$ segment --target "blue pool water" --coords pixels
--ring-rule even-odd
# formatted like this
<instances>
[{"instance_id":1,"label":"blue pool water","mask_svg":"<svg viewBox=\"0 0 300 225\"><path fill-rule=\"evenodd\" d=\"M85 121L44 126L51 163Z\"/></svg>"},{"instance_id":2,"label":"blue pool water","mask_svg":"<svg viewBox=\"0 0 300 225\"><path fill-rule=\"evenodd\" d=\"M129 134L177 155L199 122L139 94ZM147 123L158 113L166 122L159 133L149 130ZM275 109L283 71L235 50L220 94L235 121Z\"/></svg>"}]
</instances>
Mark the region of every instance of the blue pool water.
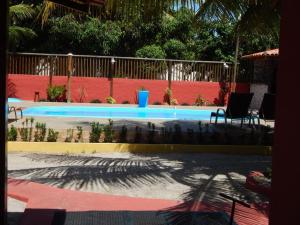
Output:
<instances>
[{"instance_id":1,"label":"blue pool water","mask_svg":"<svg viewBox=\"0 0 300 225\"><path fill-rule=\"evenodd\" d=\"M184 109L164 108L149 108L127 107L99 107L77 106L39 106L25 109L22 113L26 116L35 116L70 117L100 118L125 119L152 119L175 120L209 120L210 118L211 110Z\"/></svg>"},{"instance_id":2,"label":"blue pool water","mask_svg":"<svg viewBox=\"0 0 300 225\"><path fill-rule=\"evenodd\" d=\"M22 100L17 98L8 98L8 103L11 103L22 102Z\"/></svg>"}]
</instances>

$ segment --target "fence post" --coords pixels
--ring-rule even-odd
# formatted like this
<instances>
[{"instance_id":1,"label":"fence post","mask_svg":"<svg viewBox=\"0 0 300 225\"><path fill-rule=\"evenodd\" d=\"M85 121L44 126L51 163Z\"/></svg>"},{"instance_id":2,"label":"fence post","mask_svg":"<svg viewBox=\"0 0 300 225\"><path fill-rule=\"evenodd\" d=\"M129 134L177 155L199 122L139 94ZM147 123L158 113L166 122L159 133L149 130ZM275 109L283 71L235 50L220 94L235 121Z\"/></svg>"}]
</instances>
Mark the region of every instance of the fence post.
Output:
<instances>
[{"instance_id":1,"label":"fence post","mask_svg":"<svg viewBox=\"0 0 300 225\"><path fill-rule=\"evenodd\" d=\"M116 62L114 58L111 58L110 65L110 75L109 73L110 81L110 96L113 97L113 79L115 71L115 62Z\"/></svg>"},{"instance_id":2,"label":"fence post","mask_svg":"<svg viewBox=\"0 0 300 225\"><path fill-rule=\"evenodd\" d=\"M69 53L68 56L67 66L68 70L67 85L67 102L70 103L71 101L71 78L73 71L73 54L71 53Z\"/></svg>"},{"instance_id":3,"label":"fence post","mask_svg":"<svg viewBox=\"0 0 300 225\"><path fill-rule=\"evenodd\" d=\"M52 72L50 72L49 77L49 87L52 87L52 80L53 76Z\"/></svg>"},{"instance_id":4,"label":"fence post","mask_svg":"<svg viewBox=\"0 0 300 225\"><path fill-rule=\"evenodd\" d=\"M168 88L171 89L172 77L172 61L168 61Z\"/></svg>"},{"instance_id":5,"label":"fence post","mask_svg":"<svg viewBox=\"0 0 300 225\"><path fill-rule=\"evenodd\" d=\"M53 65L54 63L52 61L51 57L48 56L47 58L47 62L48 61L50 66L49 67L49 87L52 87L53 73L53 69L51 69L55 66Z\"/></svg>"}]
</instances>

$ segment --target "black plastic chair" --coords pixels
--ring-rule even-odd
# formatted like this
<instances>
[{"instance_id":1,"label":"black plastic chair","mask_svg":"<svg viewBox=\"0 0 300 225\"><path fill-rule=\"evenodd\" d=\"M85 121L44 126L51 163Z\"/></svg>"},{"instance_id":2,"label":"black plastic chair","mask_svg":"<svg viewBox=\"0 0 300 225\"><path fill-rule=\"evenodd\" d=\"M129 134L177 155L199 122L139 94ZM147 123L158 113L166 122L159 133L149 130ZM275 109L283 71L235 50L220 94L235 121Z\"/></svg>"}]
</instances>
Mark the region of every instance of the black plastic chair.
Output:
<instances>
[{"instance_id":1,"label":"black plastic chair","mask_svg":"<svg viewBox=\"0 0 300 225\"><path fill-rule=\"evenodd\" d=\"M265 121L265 122L270 121L274 121L275 119L275 110L276 96L275 94L265 93L260 107L258 113L259 114L256 114L252 113L252 116L253 124L255 124L255 119L257 119L258 123L258 125L260 125L260 121L261 119Z\"/></svg>"},{"instance_id":2,"label":"black plastic chair","mask_svg":"<svg viewBox=\"0 0 300 225\"><path fill-rule=\"evenodd\" d=\"M225 122L226 125L227 123L227 119L231 119L231 124L233 119L236 119L241 120L241 126L242 126L245 119L249 119L249 124L251 121L251 114L249 114L249 107L254 94L252 93L231 93L230 98L229 96L228 104L226 110L222 109L224 108L218 108L216 112L212 112L210 118L210 124L211 122L213 117L215 117L215 124L217 124L218 120L218 118L224 118Z\"/></svg>"}]
</instances>

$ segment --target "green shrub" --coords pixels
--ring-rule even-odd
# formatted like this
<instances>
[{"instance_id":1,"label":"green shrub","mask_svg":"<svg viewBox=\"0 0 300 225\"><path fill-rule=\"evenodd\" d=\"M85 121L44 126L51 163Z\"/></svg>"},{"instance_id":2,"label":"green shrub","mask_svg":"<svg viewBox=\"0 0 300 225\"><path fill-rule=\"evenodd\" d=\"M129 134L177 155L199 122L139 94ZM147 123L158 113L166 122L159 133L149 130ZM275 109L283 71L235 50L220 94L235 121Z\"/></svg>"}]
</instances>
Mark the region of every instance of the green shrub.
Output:
<instances>
[{"instance_id":1,"label":"green shrub","mask_svg":"<svg viewBox=\"0 0 300 225\"><path fill-rule=\"evenodd\" d=\"M127 128L124 124L121 129L120 135L119 138L120 143L127 143Z\"/></svg>"},{"instance_id":2,"label":"green shrub","mask_svg":"<svg viewBox=\"0 0 300 225\"><path fill-rule=\"evenodd\" d=\"M18 131L20 135L21 140L23 141L27 141L28 139L28 128L24 126L25 122L22 122L22 127L17 129L19 130Z\"/></svg>"},{"instance_id":3,"label":"green shrub","mask_svg":"<svg viewBox=\"0 0 300 225\"><path fill-rule=\"evenodd\" d=\"M104 126L104 142L107 143L112 143L114 139L113 121L109 119L109 124Z\"/></svg>"},{"instance_id":4,"label":"green shrub","mask_svg":"<svg viewBox=\"0 0 300 225\"><path fill-rule=\"evenodd\" d=\"M167 58L171 59L190 60L194 60L195 58L195 54L192 52L188 51L187 47L184 43L179 40L175 39L170 39L164 44L163 48L167 56Z\"/></svg>"},{"instance_id":5,"label":"green shrub","mask_svg":"<svg viewBox=\"0 0 300 225\"><path fill-rule=\"evenodd\" d=\"M274 131L272 129L268 124L267 126L262 128L262 135L261 139L262 138L261 142L263 142L260 144L267 145L272 145L273 141L273 135Z\"/></svg>"},{"instance_id":6,"label":"green shrub","mask_svg":"<svg viewBox=\"0 0 300 225\"><path fill-rule=\"evenodd\" d=\"M172 97L170 104L171 105L178 105L179 104L177 100L178 99L173 98Z\"/></svg>"},{"instance_id":7,"label":"green shrub","mask_svg":"<svg viewBox=\"0 0 300 225\"><path fill-rule=\"evenodd\" d=\"M67 134L65 140L65 142L72 142L73 138L74 130L72 129L67 129Z\"/></svg>"},{"instance_id":8,"label":"green shrub","mask_svg":"<svg viewBox=\"0 0 300 225\"><path fill-rule=\"evenodd\" d=\"M16 141L17 140L18 132L17 134L17 129L12 125L8 131L8 141Z\"/></svg>"},{"instance_id":9,"label":"green shrub","mask_svg":"<svg viewBox=\"0 0 300 225\"><path fill-rule=\"evenodd\" d=\"M172 142L176 144L179 143L183 142L182 141L182 130L180 125L179 124L175 124L174 127L174 131L172 139Z\"/></svg>"},{"instance_id":10,"label":"green shrub","mask_svg":"<svg viewBox=\"0 0 300 225\"><path fill-rule=\"evenodd\" d=\"M172 90L170 88L166 88L165 91L164 98L164 102L170 105L171 104L172 94Z\"/></svg>"},{"instance_id":11,"label":"green shrub","mask_svg":"<svg viewBox=\"0 0 300 225\"><path fill-rule=\"evenodd\" d=\"M48 131L47 142L56 142L58 138L59 132L58 132L53 129L49 128Z\"/></svg>"},{"instance_id":12,"label":"green shrub","mask_svg":"<svg viewBox=\"0 0 300 225\"><path fill-rule=\"evenodd\" d=\"M195 101L195 105L198 106L203 106L207 104L207 101L200 95L199 94Z\"/></svg>"},{"instance_id":13,"label":"green shrub","mask_svg":"<svg viewBox=\"0 0 300 225\"><path fill-rule=\"evenodd\" d=\"M147 91L147 89L143 86L142 85L139 89L139 91Z\"/></svg>"},{"instance_id":14,"label":"green shrub","mask_svg":"<svg viewBox=\"0 0 300 225\"><path fill-rule=\"evenodd\" d=\"M190 106L190 104L185 102L180 104L182 105L180 106Z\"/></svg>"},{"instance_id":15,"label":"green shrub","mask_svg":"<svg viewBox=\"0 0 300 225\"><path fill-rule=\"evenodd\" d=\"M140 143L142 138L142 129L138 126L136 126L135 132L134 143Z\"/></svg>"},{"instance_id":16,"label":"green shrub","mask_svg":"<svg viewBox=\"0 0 300 225\"><path fill-rule=\"evenodd\" d=\"M217 106L217 104L213 103L207 103L207 106Z\"/></svg>"},{"instance_id":17,"label":"green shrub","mask_svg":"<svg viewBox=\"0 0 300 225\"><path fill-rule=\"evenodd\" d=\"M177 99L173 98L173 93L171 89L170 88L166 88L165 91L164 98L164 102L170 105L178 105L178 103Z\"/></svg>"},{"instance_id":18,"label":"green shrub","mask_svg":"<svg viewBox=\"0 0 300 225\"><path fill-rule=\"evenodd\" d=\"M229 133L231 132L225 131L224 136L226 144L229 145L235 144L234 141L233 136ZM258 140L255 140L255 145L257 141Z\"/></svg>"},{"instance_id":19,"label":"green shrub","mask_svg":"<svg viewBox=\"0 0 300 225\"><path fill-rule=\"evenodd\" d=\"M148 122L148 133L147 137L148 139L148 143L150 144L154 143L155 133L155 124L150 122Z\"/></svg>"},{"instance_id":20,"label":"green shrub","mask_svg":"<svg viewBox=\"0 0 300 225\"><path fill-rule=\"evenodd\" d=\"M35 118L29 118L31 119L26 118L25 122L22 122L22 128L20 128L18 129L20 134L21 138L22 141L26 141L30 142L32 138L33 127L34 119ZM29 127L29 123L30 121L30 125Z\"/></svg>"},{"instance_id":21,"label":"green shrub","mask_svg":"<svg viewBox=\"0 0 300 225\"><path fill-rule=\"evenodd\" d=\"M187 131L187 144L194 144L195 143L195 139L194 138L195 134L193 129L188 128Z\"/></svg>"},{"instance_id":22,"label":"green shrub","mask_svg":"<svg viewBox=\"0 0 300 225\"><path fill-rule=\"evenodd\" d=\"M172 139L173 133L172 128L168 128L170 129L163 127L161 128L162 142L163 143L172 143Z\"/></svg>"},{"instance_id":23,"label":"green shrub","mask_svg":"<svg viewBox=\"0 0 300 225\"><path fill-rule=\"evenodd\" d=\"M77 136L75 140L75 142L83 142L83 130L81 126L78 126L76 127L77 131L77 135L75 136Z\"/></svg>"},{"instance_id":24,"label":"green shrub","mask_svg":"<svg viewBox=\"0 0 300 225\"><path fill-rule=\"evenodd\" d=\"M110 96L106 98L106 102L110 104L115 104L116 102L116 100L112 97Z\"/></svg>"},{"instance_id":25,"label":"green shrub","mask_svg":"<svg viewBox=\"0 0 300 225\"><path fill-rule=\"evenodd\" d=\"M66 89L65 85L60 86L58 85L56 86L48 87L47 90L47 98L49 101L56 102L65 102L66 100Z\"/></svg>"},{"instance_id":26,"label":"green shrub","mask_svg":"<svg viewBox=\"0 0 300 225\"><path fill-rule=\"evenodd\" d=\"M143 58L151 58L164 59L166 57L166 53L164 51L160 46L156 45L152 44L154 45L147 45L136 51L136 57Z\"/></svg>"},{"instance_id":27,"label":"green shrub","mask_svg":"<svg viewBox=\"0 0 300 225\"><path fill-rule=\"evenodd\" d=\"M198 130L198 135L197 139L198 143L201 143L199 144L203 143L203 133L202 122L200 121L198 122L198 126L199 132Z\"/></svg>"},{"instance_id":28,"label":"green shrub","mask_svg":"<svg viewBox=\"0 0 300 225\"><path fill-rule=\"evenodd\" d=\"M154 104L152 105L162 105L162 103L158 101L156 101L152 103Z\"/></svg>"},{"instance_id":29,"label":"green shrub","mask_svg":"<svg viewBox=\"0 0 300 225\"><path fill-rule=\"evenodd\" d=\"M34 118L32 117L28 120L30 120L30 125L29 138L29 142L32 138L33 128L34 121Z\"/></svg>"},{"instance_id":30,"label":"green shrub","mask_svg":"<svg viewBox=\"0 0 300 225\"><path fill-rule=\"evenodd\" d=\"M43 142L45 140L46 132L46 125L45 123L41 123L37 122L35 126L36 130L35 128L34 141L37 142Z\"/></svg>"},{"instance_id":31,"label":"green shrub","mask_svg":"<svg viewBox=\"0 0 300 225\"><path fill-rule=\"evenodd\" d=\"M102 101L98 99L94 99L89 102L91 103L102 103Z\"/></svg>"},{"instance_id":32,"label":"green shrub","mask_svg":"<svg viewBox=\"0 0 300 225\"><path fill-rule=\"evenodd\" d=\"M103 125L98 122L94 122L89 125L91 125L91 129L89 139L90 143L99 143L100 136L103 130Z\"/></svg>"}]
</instances>

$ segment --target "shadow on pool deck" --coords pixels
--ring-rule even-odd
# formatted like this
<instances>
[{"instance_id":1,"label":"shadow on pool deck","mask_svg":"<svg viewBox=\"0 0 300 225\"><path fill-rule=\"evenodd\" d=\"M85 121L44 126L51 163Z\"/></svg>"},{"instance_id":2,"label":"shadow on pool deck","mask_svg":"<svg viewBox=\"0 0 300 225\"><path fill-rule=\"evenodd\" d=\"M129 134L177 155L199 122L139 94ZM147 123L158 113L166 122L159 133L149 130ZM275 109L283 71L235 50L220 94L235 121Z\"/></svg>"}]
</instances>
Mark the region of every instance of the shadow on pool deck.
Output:
<instances>
[{"instance_id":1,"label":"shadow on pool deck","mask_svg":"<svg viewBox=\"0 0 300 225\"><path fill-rule=\"evenodd\" d=\"M176 205L176 201L159 199L139 198L133 198L122 196L107 195L84 192L73 191L65 189L60 189L37 183L21 180L9 179L8 184L8 193L17 197L22 197L28 199L27 208L22 218L20 225L58 224L62 224L66 225L71 224L125 224L158 224L192 225L204 222L200 224L226 224L228 221L228 216L222 212L230 213L231 205L228 203L217 201L212 201L206 202L193 200ZM265 214L255 208L250 209L237 205L235 219L240 224L267 224L268 220Z\"/></svg>"},{"instance_id":2,"label":"shadow on pool deck","mask_svg":"<svg viewBox=\"0 0 300 225\"><path fill-rule=\"evenodd\" d=\"M169 188L174 188L174 193L178 193L175 188L185 186L189 188L179 197L186 202L190 202L192 200L209 202L214 201L221 202L225 200L218 195L222 192L232 196L233 195L249 203L264 201L267 199L262 196L250 191L244 187L244 177L252 170L263 171L271 165L271 158L263 156L246 156L214 154L132 154L126 158L105 156L79 155L58 155L36 154L27 154L23 156L31 161L43 164L44 166L36 168L27 168L8 171L9 177L27 179L36 182L62 188L77 190L107 193L126 193L130 196L144 196L144 191L153 186L153 194L149 196L156 196L167 197L158 191L164 187L168 189L162 191L167 193ZM47 167L48 163L55 166Z\"/></svg>"}]
</instances>

